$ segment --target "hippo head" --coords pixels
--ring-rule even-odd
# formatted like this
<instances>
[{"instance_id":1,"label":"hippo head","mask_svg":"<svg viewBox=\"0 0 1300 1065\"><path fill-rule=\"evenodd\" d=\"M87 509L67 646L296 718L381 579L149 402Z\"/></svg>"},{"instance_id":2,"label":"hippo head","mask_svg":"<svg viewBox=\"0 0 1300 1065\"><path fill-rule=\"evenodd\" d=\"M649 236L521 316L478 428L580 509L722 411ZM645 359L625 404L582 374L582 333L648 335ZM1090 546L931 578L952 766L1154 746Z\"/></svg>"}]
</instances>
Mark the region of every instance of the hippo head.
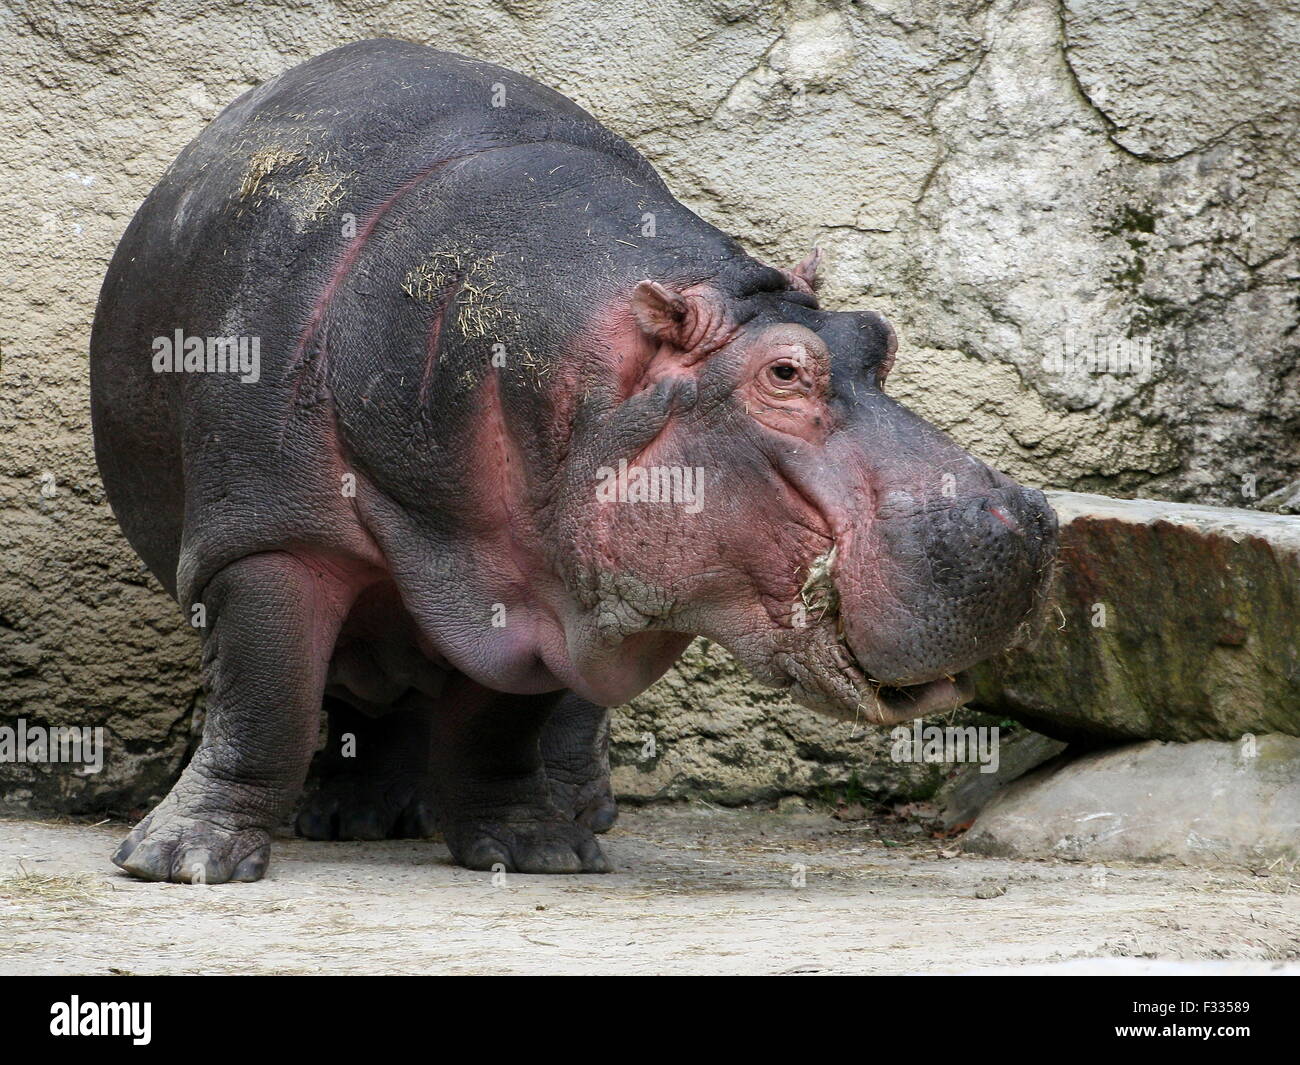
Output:
<instances>
[{"instance_id":1,"label":"hippo head","mask_svg":"<svg viewBox=\"0 0 1300 1065\"><path fill-rule=\"evenodd\" d=\"M816 261L812 256L790 272L760 266L698 283L642 280L620 296L622 308L593 329L590 353L608 375L574 421L564 532L572 577L587 619L569 631L570 655L590 670L597 699L602 695L601 671L660 671L693 634L722 643L759 681L788 688L803 704L844 717L889 723L956 707L966 698L959 672L1007 647L1042 604L1056 550L1056 520L1044 497L985 465L886 394L897 345L893 328L877 313L820 311L812 290Z\"/></svg>"}]
</instances>

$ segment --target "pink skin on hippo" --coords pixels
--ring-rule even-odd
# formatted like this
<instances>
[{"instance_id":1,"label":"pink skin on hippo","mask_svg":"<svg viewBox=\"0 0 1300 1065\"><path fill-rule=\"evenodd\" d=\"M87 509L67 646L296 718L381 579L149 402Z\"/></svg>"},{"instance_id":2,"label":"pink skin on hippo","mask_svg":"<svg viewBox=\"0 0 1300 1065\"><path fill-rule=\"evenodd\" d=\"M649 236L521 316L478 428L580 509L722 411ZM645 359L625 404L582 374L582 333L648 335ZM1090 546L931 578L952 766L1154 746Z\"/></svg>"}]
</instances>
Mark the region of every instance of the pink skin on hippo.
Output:
<instances>
[{"instance_id":1,"label":"pink skin on hippo","mask_svg":"<svg viewBox=\"0 0 1300 1065\"><path fill-rule=\"evenodd\" d=\"M110 500L130 543L187 611L201 604L206 721L202 744L169 795L130 833L114 860L132 875L159 880L256 880L267 869L271 831L295 809L326 712L331 734L295 823L311 839L442 835L458 864L530 872L598 872L609 867L594 834L611 825L606 710L653 684L697 634L723 644L758 678L829 714L885 725L962 703L961 670L1005 647L1037 611L1056 549L1055 521L1043 498L987 467L884 394L897 340L879 314L820 310L814 293L817 255L786 271L766 266L678 203L644 159L565 98L512 72L400 41L371 41L334 50L238 99L185 150L134 218L107 273L92 340L92 403L98 459ZM259 337L262 362L256 382L201 366L157 373L150 344L180 328L190 337ZM351 229L300 203L313 171L326 163L342 176ZM646 212L656 216L655 237L640 234Z\"/></svg>"},{"instance_id":2,"label":"pink skin on hippo","mask_svg":"<svg viewBox=\"0 0 1300 1065\"><path fill-rule=\"evenodd\" d=\"M802 702L838 715L884 724L958 707L965 698L955 674L1006 645L1017 626L1034 616L1054 549L1054 520L1042 497L984 466L929 425L886 397L881 390L895 356L896 340L887 322L872 313L819 315L822 335L792 318L789 305L737 324L723 295L706 284L676 292L647 280L633 291L631 319L602 324L603 350L619 353L622 403L641 395L673 412L629 461L645 468L702 468L711 502L696 512L645 514L636 507L591 506L577 526L579 553L601 558L630 585L643 584L651 604L632 621L637 631L655 629L705 635L725 645L760 680L791 687ZM837 390L825 334L854 335L852 346L875 354L861 381ZM615 667L611 690L581 693L611 703L631 697ZM574 508L592 495L575 466ZM812 279L808 261L786 276ZM820 601L810 610L809 591Z\"/></svg>"}]
</instances>

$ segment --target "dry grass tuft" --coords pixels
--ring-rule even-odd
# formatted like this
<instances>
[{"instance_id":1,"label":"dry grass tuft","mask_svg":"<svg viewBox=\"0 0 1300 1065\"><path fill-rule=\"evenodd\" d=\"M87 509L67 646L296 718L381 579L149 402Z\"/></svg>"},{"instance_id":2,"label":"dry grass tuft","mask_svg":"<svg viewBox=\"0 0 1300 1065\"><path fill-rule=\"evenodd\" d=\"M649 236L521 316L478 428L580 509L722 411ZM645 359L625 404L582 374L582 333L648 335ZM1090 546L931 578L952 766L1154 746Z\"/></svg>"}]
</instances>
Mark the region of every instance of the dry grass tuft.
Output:
<instances>
[{"instance_id":1,"label":"dry grass tuft","mask_svg":"<svg viewBox=\"0 0 1300 1065\"><path fill-rule=\"evenodd\" d=\"M44 874L30 871L20 863L20 872L0 879L0 899L19 902L36 902L51 904L81 903L95 901L103 892L106 884L99 878L85 874L71 875Z\"/></svg>"},{"instance_id":2,"label":"dry grass tuft","mask_svg":"<svg viewBox=\"0 0 1300 1065\"><path fill-rule=\"evenodd\" d=\"M249 164L237 195L241 201L250 200L257 196L263 181L276 170L289 166L303 158L302 152L278 146L261 148L250 156Z\"/></svg>"}]
</instances>

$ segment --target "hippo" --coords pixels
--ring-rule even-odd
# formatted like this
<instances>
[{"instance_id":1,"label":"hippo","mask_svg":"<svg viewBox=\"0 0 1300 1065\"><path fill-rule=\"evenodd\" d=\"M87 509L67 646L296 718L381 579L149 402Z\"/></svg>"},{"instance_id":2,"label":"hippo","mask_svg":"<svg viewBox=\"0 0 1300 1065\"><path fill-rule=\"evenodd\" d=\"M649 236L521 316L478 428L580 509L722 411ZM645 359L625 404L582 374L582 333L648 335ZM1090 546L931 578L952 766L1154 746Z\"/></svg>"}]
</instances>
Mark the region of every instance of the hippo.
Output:
<instances>
[{"instance_id":1,"label":"hippo","mask_svg":"<svg viewBox=\"0 0 1300 1065\"><path fill-rule=\"evenodd\" d=\"M595 836L615 820L607 757L608 711L648 688L698 636L721 644L757 679L828 715L882 726L955 708L968 697L961 671L1012 644L1040 613L1057 546L1056 520L1044 497L980 462L885 392L898 341L879 313L820 309L816 252L787 269L765 264L679 203L640 153L562 95L505 68L410 42L376 40L346 45L295 67L237 98L179 154L127 227L105 277L90 343L95 452L109 501L128 541L198 630L206 709L201 740L173 788L130 833L112 859L129 874L156 881L257 881L268 867L272 832L291 820L308 839L442 838L459 866L527 873L605 872L610 866Z\"/></svg>"}]
</instances>

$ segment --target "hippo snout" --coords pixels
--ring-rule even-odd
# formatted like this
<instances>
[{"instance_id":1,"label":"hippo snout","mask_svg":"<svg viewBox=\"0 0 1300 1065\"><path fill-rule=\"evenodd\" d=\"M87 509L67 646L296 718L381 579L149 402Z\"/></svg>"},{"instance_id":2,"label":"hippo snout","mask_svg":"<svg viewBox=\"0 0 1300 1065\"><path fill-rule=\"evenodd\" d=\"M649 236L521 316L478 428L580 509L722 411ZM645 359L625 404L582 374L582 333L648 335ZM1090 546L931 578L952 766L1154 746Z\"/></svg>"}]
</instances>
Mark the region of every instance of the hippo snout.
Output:
<instances>
[{"instance_id":1,"label":"hippo snout","mask_svg":"<svg viewBox=\"0 0 1300 1065\"><path fill-rule=\"evenodd\" d=\"M964 496L917 499L904 491L886 493L876 514L851 549L838 576L845 639L859 665L875 682L895 686L919 684L950 676L1008 647L1020 629L1042 610L1057 548L1057 520L1043 493L1003 480L1002 486Z\"/></svg>"}]
</instances>

